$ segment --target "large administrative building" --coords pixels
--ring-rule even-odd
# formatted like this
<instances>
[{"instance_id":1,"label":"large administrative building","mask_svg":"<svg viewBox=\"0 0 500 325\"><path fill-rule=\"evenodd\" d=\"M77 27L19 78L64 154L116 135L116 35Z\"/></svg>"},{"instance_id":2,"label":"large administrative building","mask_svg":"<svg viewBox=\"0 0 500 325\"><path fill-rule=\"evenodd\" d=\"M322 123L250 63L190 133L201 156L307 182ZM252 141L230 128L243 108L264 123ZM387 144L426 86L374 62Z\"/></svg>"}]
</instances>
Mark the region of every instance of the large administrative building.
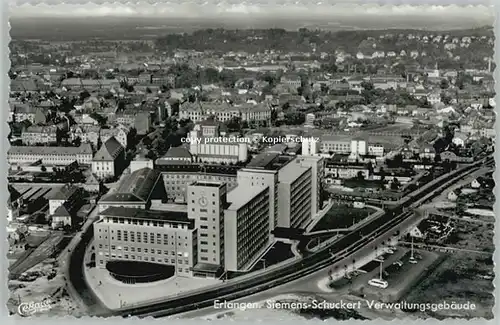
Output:
<instances>
[{"instance_id":1,"label":"large administrative building","mask_svg":"<svg viewBox=\"0 0 500 325\"><path fill-rule=\"evenodd\" d=\"M197 262L197 230L193 219L188 219L186 213L178 212L168 212L119 207L110 207L100 213L100 220L94 224L94 237L96 253L96 265L102 268L105 267L106 261L113 260L122 260L152 262L170 265L175 267L175 273L180 276L191 276L193 267Z\"/></svg>"},{"instance_id":2,"label":"large administrative building","mask_svg":"<svg viewBox=\"0 0 500 325\"><path fill-rule=\"evenodd\" d=\"M127 176L116 189L105 195L99 203L100 220L94 224L96 263L98 267L105 268L108 261L137 261L173 266L176 276L220 278L225 272L249 272L275 242L273 231L276 227L304 229L320 209L321 179L324 172L323 159L319 157L289 156L273 152L266 152L257 156L244 168L229 168L226 172L232 182L226 182L219 178L210 178L200 170L204 166L190 161L172 161L155 165L155 170L148 168L140 169ZM173 209L167 199L172 186L165 179L165 175L184 175L188 173L197 176L176 178L179 188L174 191L187 205L174 204L181 210ZM223 175L219 170L211 171Z\"/></svg>"}]
</instances>

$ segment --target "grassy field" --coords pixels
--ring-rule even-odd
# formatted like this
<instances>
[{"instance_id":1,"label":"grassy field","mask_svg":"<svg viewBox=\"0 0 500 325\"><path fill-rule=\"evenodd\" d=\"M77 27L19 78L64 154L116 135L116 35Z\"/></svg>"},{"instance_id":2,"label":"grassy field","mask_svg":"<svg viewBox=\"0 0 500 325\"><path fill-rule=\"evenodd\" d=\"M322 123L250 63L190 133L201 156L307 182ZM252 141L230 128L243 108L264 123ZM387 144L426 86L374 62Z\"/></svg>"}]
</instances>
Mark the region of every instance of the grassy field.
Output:
<instances>
[{"instance_id":1,"label":"grassy field","mask_svg":"<svg viewBox=\"0 0 500 325\"><path fill-rule=\"evenodd\" d=\"M328 230L329 229L348 228L352 226L352 225L361 221L376 211L372 208L368 207L358 209L351 206L344 204L339 205L333 205L332 207L325 215L315 226L312 231Z\"/></svg>"}]
</instances>

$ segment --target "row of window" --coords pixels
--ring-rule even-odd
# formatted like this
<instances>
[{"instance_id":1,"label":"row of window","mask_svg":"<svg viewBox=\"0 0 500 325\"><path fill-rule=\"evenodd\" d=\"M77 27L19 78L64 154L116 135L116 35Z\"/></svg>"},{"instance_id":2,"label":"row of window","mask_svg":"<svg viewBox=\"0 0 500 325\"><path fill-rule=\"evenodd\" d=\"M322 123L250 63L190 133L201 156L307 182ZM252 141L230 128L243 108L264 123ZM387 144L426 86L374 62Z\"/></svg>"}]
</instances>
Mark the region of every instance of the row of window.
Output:
<instances>
[{"instance_id":1,"label":"row of window","mask_svg":"<svg viewBox=\"0 0 500 325\"><path fill-rule=\"evenodd\" d=\"M135 236L131 235L130 240L130 242L144 243L155 244L155 240L150 238L150 239L149 243L146 236L142 241L140 237L138 237L136 241ZM116 241L120 241L129 242L128 237L124 237L122 241L121 237L117 237ZM173 242L169 242L165 240L163 240L163 245L175 245L175 243ZM158 245L162 245L162 242L161 238L156 240L156 244ZM109 236L99 236L99 239L103 239L107 240ZM177 243L179 247L183 244L183 242L180 241ZM111 240L115 240L115 237L111 237ZM188 243L184 243L185 244L186 248L188 245Z\"/></svg>"},{"instance_id":2,"label":"row of window","mask_svg":"<svg viewBox=\"0 0 500 325\"><path fill-rule=\"evenodd\" d=\"M168 228L179 229L188 229L188 226L185 224L178 224L165 222L161 221L143 220L132 219L113 217L104 217L104 222L106 223L139 225ZM108 207L106 206L102 206L102 210ZM131 207L133 206L128 206Z\"/></svg>"}]
</instances>

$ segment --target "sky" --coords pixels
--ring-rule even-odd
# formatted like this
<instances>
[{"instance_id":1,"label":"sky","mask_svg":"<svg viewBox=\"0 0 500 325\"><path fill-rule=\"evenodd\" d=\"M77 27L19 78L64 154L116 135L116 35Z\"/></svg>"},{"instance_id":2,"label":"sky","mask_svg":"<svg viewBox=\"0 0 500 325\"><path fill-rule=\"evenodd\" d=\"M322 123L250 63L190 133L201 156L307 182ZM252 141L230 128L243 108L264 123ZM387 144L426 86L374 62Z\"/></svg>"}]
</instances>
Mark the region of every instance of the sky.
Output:
<instances>
[{"instance_id":1,"label":"sky","mask_svg":"<svg viewBox=\"0 0 500 325\"><path fill-rule=\"evenodd\" d=\"M153 5L144 1L139 5L131 3L124 4L116 3L97 4L89 3L84 5L72 4L63 4L51 5L43 4L35 5L25 4L11 7L10 15L15 18L30 17L63 17L67 18L74 17L104 17L108 16L123 17L158 17L195 18L199 17L208 18L225 18L280 17L311 19L316 17L320 18L337 17L350 17L362 19L366 17L385 19L421 16L430 18L457 19L474 17L475 20L484 20L486 24L492 24L494 17L490 6L482 5L475 5L461 6L451 5L447 6L437 5L405 5L397 6L361 5L352 3L338 3L334 6L322 4L307 6L298 2L290 1L284 5L254 4L257 2L235 4L219 2L215 6L213 1L205 1L204 5L190 3L186 4L180 3L166 3ZM486 1L466 0L475 3ZM440 0L439 3L446 3L447 0ZM51 0L46 0L49 4ZM58 1L52 0L53 3Z\"/></svg>"}]
</instances>

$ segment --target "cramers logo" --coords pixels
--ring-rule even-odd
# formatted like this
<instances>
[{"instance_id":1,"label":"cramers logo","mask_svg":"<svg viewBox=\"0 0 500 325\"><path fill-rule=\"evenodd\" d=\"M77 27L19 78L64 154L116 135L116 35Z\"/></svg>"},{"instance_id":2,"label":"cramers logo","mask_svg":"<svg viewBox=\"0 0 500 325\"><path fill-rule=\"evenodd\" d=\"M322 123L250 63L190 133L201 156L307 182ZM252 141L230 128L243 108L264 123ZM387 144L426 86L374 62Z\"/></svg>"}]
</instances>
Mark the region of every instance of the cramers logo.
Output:
<instances>
[{"instance_id":1,"label":"cramers logo","mask_svg":"<svg viewBox=\"0 0 500 325\"><path fill-rule=\"evenodd\" d=\"M52 301L49 299L45 299L40 302L33 302L21 303L18 307L18 313L20 316L27 317L37 313L44 312L50 310L52 307Z\"/></svg>"}]
</instances>

